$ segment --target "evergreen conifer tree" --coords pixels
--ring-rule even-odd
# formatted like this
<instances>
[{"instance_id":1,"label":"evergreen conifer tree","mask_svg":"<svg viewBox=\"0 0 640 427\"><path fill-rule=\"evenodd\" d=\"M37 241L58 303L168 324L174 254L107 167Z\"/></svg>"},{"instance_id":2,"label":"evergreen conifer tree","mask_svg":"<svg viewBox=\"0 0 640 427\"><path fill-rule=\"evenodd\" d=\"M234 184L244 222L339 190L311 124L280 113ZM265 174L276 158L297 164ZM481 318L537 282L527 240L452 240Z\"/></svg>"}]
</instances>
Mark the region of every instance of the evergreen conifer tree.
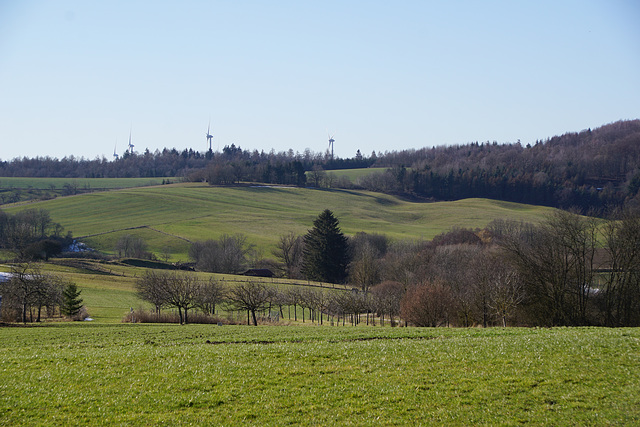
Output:
<instances>
[{"instance_id":1,"label":"evergreen conifer tree","mask_svg":"<svg viewBox=\"0 0 640 427\"><path fill-rule=\"evenodd\" d=\"M81 291L76 288L78 287L74 284L69 284L64 288L63 293L63 298L60 310L63 315L70 317L72 317L79 313L82 307L83 301L80 297Z\"/></svg>"},{"instance_id":2,"label":"evergreen conifer tree","mask_svg":"<svg viewBox=\"0 0 640 427\"><path fill-rule=\"evenodd\" d=\"M347 267L349 260L348 244L347 239L340 230L338 220L329 209L325 209L314 222L314 227L308 231L304 239L305 244L304 248L302 273L309 279L313 280L334 283L342 283L347 276Z\"/></svg>"}]
</instances>

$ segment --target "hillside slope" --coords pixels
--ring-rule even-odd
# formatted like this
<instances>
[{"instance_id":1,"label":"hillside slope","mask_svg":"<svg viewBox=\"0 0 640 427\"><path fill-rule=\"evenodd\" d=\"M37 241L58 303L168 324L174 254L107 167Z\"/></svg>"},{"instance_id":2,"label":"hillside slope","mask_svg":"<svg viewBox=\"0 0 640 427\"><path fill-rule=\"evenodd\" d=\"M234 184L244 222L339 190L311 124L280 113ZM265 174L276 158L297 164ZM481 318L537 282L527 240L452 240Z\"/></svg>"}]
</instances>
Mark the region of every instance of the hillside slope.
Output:
<instances>
[{"instance_id":1,"label":"hillside slope","mask_svg":"<svg viewBox=\"0 0 640 427\"><path fill-rule=\"evenodd\" d=\"M58 222L74 235L96 249L107 252L112 252L118 238L125 234L139 235L146 240L151 251L157 254L167 249L175 259L186 259L190 242L218 237L223 234L243 233L267 257L281 235L291 232L304 234L321 211L327 208L332 210L340 220L342 229L348 236L360 231L385 234L394 239L428 239L455 226L476 228L483 227L495 218L510 218L535 222L553 209L484 199L469 199L452 202L426 203L409 202L393 196L365 191L308 189L287 187L214 187L204 184L185 183L153 187L127 189L59 198L6 209L8 213L27 208L47 209L53 221Z\"/></svg>"}]
</instances>

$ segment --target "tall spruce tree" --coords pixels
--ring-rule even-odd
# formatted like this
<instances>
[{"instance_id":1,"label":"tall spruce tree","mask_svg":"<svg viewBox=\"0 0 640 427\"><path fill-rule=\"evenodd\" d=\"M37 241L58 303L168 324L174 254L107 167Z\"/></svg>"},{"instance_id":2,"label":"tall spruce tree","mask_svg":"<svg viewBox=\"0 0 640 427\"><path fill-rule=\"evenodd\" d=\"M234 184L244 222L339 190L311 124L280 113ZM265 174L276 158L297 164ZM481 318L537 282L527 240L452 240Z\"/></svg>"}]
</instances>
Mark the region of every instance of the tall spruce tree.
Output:
<instances>
[{"instance_id":1,"label":"tall spruce tree","mask_svg":"<svg viewBox=\"0 0 640 427\"><path fill-rule=\"evenodd\" d=\"M314 222L314 227L308 231L304 239L303 265L302 272L308 279L313 280L334 283L342 283L345 279L347 275L347 266L349 262L348 241L339 228L339 222L330 210L325 209Z\"/></svg>"},{"instance_id":2,"label":"tall spruce tree","mask_svg":"<svg viewBox=\"0 0 640 427\"><path fill-rule=\"evenodd\" d=\"M83 301L80 297L81 290L80 292L75 284L69 284L64 288L63 292L63 296L62 303L60 309L62 314L69 317L73 317L79 313L82 307Z\"/></svg>"}]
</instances>

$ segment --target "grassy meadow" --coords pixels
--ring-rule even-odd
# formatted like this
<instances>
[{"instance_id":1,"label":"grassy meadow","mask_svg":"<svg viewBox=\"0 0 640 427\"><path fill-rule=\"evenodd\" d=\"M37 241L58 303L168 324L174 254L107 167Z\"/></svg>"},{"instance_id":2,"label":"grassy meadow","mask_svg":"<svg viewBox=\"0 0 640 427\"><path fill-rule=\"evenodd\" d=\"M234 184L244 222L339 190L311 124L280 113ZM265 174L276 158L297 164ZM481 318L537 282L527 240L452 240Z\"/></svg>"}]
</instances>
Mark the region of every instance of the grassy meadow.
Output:
<instances>
[{"instance_id":1,"label":"grassy meadow","mask_svg":"<svg viewBox=\"0 0 640 427\"><path fill-rule=\"evenodd\" d=\"M141 187L155 185L160 185L167 179L173 182L179 180L174 178L59 178L13 177L0 177L0 189L19 189L26 190L31 189L52 190L59 190L64 188L67 184L82 190L106 190L137 187Z\"/></svg>"},{"instance_id":2,"label":"grassy meadow","mask_svg":"<svg viewBox=\"0 0 640 427\"><path fill-rule=\"evenodd\" d=\"M342 177L347 178L350 182L355 184L361 177L369 175L373 173L381 173L389 169L385 167L373 167L371 168L343 169L329 170L324 172L328 174L332 174L338 178Z\"/></svg>"},{"instance_id":3,"label":"grassy meadow","mask_svg":"<svg viewBox=\"0 0 640 427\"><path fill-rule=\"evenodd\" d=\"M5 208L10 213L27 208L41 208L49 211L53 219L90 246L108 253L113 251L116 242L123 234L132 234L144 238L152 252L159 254L166 249L174 260L186 260L190 241L217 238L223 234L242 233L267 257L280 236L291 231L300 234L306 233L319 213L326 208L331 209L340 221L343 232L350 235L362 231L370 233L383 233L394 239L428 239L455 226L475 228L483 227L495 218L508 218L536 222L553 209L484 199L469 199L451 202L419 203L408 201L389 195L363 191L314 189L262 186L226 187L211 187L206 184L185 183L152 187L134 188L78 195Z\"/></svg>"},{"instance_id":4,"label":"grassy meadow","mask_svg":"<svg viewBox=\"0 0 640 427\"><path fill-rule=\"evenodd\" d=\"M52 324L36 327L0 327L0 425L258 425L629 425L640 424L640 330L592 328L520 329L446 329L413 328L224 326L202 325L102 325L85 322Z\"/></svg>"}]
</instances>

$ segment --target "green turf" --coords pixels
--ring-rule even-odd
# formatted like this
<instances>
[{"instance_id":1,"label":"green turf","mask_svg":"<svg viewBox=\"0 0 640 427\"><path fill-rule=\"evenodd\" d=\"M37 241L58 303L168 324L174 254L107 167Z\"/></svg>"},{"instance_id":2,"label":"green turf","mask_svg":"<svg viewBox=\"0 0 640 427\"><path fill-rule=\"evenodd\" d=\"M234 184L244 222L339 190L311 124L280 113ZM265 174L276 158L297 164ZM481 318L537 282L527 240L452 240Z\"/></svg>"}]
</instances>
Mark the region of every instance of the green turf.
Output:
<instances>
[{"instance_id":1,"label":"green turf","mask_svg":"<svg viewBox=\"0 0 640 427\"><path fill-rule=\"evenodd\" d=\"M369 175L373 173L381 173L387 170L387 168L368 168L348 169L328 170L324 172L327 174L332 174L339 178L342 177L346 177L350 182L355 183L357 182L359 178Z\"/></svg>"},{"instance_id":2,"label":"green turf","mask_svg":"<svg viewBox=\"0 0 640 427\"><path fill-rule=\"evenodd\" d=\"M194 325L97 325L82 322L28 328L22 327L0 328L0 425L332 425L637 425L640 421L640 329L573 328L547 329L454 329L329 327L265 327Z\"/></svg>"},{"instance_id":3,"label":"green turf","mask_svg":"<svg viewBox=\"0 0 640 427\"><path fill-rule=\"evenodd\" d=\"M99 190L138 187L154 185L160 185L165 179L175 182L179 179L171 178L43 178L21 177L0 177L0 189L7 189L11 188L18 189L42 189L46 190L53 189L60 190L67 184L77 187L80 190Z\"/></svg>"},{"instance_id":4,"label":"green turf","mask_svg":"<svg viewBox=\"0 0 640 427\"><path fill-rule=\"evenodd\" d=\"M394 239L428 239L455 226L475 228L485 226L494 218L508 218L536 222L553 209L484 199L469 199L452 202L420 203L406 201L390 195L357 190L327 190L279 187L211 187L205 184L191 183L119 190L86 194L28 204L28 208L42 208L50 211L51 217L90 245L102 251L112 252L118 238L125 234L139 235L148 242L150 250L157 254L167 247L174 260L186 259L190 241L219 237L223 234L242 233L267 257L280 236L291 231L300 234L306 233L319 213L328 208L335 212L344 232L349 235L362 231L370 233L383 233ZM6 212L14 212L26 206L6 208Z\"/></svg>"}]
</instances>

